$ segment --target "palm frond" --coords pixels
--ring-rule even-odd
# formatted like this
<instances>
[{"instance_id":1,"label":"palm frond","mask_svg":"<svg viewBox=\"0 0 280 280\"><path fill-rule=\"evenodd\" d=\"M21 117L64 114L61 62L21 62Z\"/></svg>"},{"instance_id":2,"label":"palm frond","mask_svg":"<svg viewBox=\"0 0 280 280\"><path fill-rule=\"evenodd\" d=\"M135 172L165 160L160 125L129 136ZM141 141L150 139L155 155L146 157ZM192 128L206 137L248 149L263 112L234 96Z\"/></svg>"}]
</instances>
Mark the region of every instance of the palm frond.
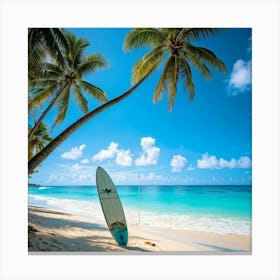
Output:
<instances>
[{"instance_id":1,"label":"palm frond","mask_svg":"<svg viewBox=\"0 0 280 280\"><path fill-rule=\"evenodd\" d=\"M184 58L189 61L194 65L197 70L201 72L204 77L204 78L208 79L211 78L211 73L209 69L207 67L203 62L201 62L200 58L194 53L190 51L185 51L187 52L183 52L184 57L185 58L181 57L181 59L185 59Z\"/></svg>"},{"instance_id":2,"label":"palm frond","mask_svg":"<svg viewBox=\"0 0 280 280\"><path fill-rule=\"evenodd\" d=\"M75 69L80 63L83 57L84 49L90 45L89 41L87 39L83 38L78 38L73 34L69 32L67 33L66 34L66 38L68 42L69 47L65 50L65 55L67 58L68 64L70 69Z\"/></svg>"},{"instance_id":3,"label":"palm frond","mask_svg":"<svg viewBox=\"0 0 280 280\"><path fill-rule=\"evenodd\" d=\"M67 46L67 41L63 32L63 31L58 28L42 28L41 31L47 48L51 56L52 57L61 65L65 65L65 59L62 53L63 49L68 47Z\"/></svg>"},{"instance_id":4,"label":"palm frond","mask_svg":"<svg viewBox=\"0 0 280 280\"><path fill-rule=\"evenodd\" d=\"M43 62L41 68L42 70L47 72L51 71L55 73L57 73L58 76L60 74L63 73L63 67L62 67L55 63L45 62Z\"/></svg>"},{"instance_id":5,"label":"palm frond","mask_svg":"<svg viewBox=\"0 0 280 280\"><path fill-rule=\"evenodd\" d=\"M215 34L215 28L186 28L184 34L185 39L189 40L194 39L205 38L211 35Z\"/></svg>"},{"instance_id":6,"label":"palm frond","mask_svg":"<svg viewBox=\"0 0 280 280\"><path fill-rule=\"evenodd\" d=\"M56 89L57 85L56 83L52 83L49 87L38 89L36 93L35 91L35 96L31 97L28 104L28 109L29 111L35 108L36 107L42 106L42 104L48 100L54 91Z\"/></svg>"},{"instance_id":7,"label":"palm frond","mask_svg":"<svg viewBox=\"0 0 280 280\"><path fill-rule=\"evenodd\" d=\"M167 91L168 89L167 84L168 86L168 82L169 76L168 78L169 72L169 66L171 62L172 64L172 56L169 56L169 57L166 62L161 75L158 83L157 84L155 91L153 95L153 102L155 103L160 100L165 89Z\"/></svg>"},{"instance_id":8,"label":"palm frond","mask_svg":"<svg viewBox=\"0 0 280 280\"><path fill-rule=\"evenodd\" d=\"M132 82L137 82L143 78L143 77L149 73L151 73L157 68L161 65L160 64L164 58L165 57L164 46L160 45L161 46L156 47L143 57L135 63L135 65L133 69Z\"/></svg>"},{"instance_id":9,"label":"palm frond","mask_svg":"<svg viewBox=\"0 0 280 280\"><path fill-rule=\"evenodd\" d=\"M53 127L57 125L63 121L64 119L68 108L70 96L70 88L69 86L65 88L62 94L57 103L58 110L58 114L56 117Z\"/></svg>"},{"instance_id":10,"label":"palm frond","mask_svg":"<svg viewBox=\"0 0 280 280\"><path fill-rule=\"evenodd\" d=\"M31 81L42 79L50 79L54 78L56 79L60 77L63 77L64 74L63 69L61 69L58 65L50 63L42 63L34 73L34 75L31 79Z\"/></svg>"},{"instance_id":11,"label":"palm frond","mask_svg":"<svg viewBox=\"0 0 280 280\"><path fill-rule=\"evenodd\" d=\"M28 143L28 159L29 159L34 156L34 154L38 153L40 150L46 146L46 144L52 140L52 137L48 134L50 134L50 131L48 129L46 124L45 123L41 123L37 130L30 141ZM29 133L32 129L32 126L29 125L28 127L28 131Z\"/></svg>"},{"instance_id":12,"label":"palm frond","mask_svg":"<svg viewBox=\"0 0 280 280\"><path fill-rule=\"evenodd\" d=\"M93 97L97 99L98 101L105 102L107 101L107 97L105 92L101 89L94 85L83 80L82 79L79 83L79 84L82 88L84 90Z\"/></svg>"},{"instance_id":13,"label":"palm frond","mask_svg":"<svg viewBox=\"0 0 280 280\"><path fill-rule=\"evenodd\" d=\"M206 48L194 46L190 44L184 49L185 52L189 52L188 51L194 54L202 60L206 62L210 65L215 69L223 73L226 73L226 69L225 65L215 54L215 53Z\"/></svg>"},{"instance_id":14,"label":"palm frond","mask_svg":"<svg viewBox=\"0 0 280 280\"><path fill-rule=\"evenodd\" d=\"M82 38L78 39L77 39L73 42L74 44L74 48L70 51L72 51L72 54L73 60L70 66L75 69L76 69L81 62L82 62L83 58L83 56L85 48L89 46L90 44L86 39Z\"/></svg>"},{"instance_id":15,"label":"palm frond","mask_svg":"<svg viewBox=\"0 0 280 280\"><path fill-rule=\"evenodd\" d=\"M62 79L52 79L46 78L43 78L39 79L35 79L31 81L30 82L30 87L38 87L45 88L50 86L55 83L57 84L57 88L58 87L65 81Z\"/></svg>"},{"instance_id":16,"label":"palm frond","mask_svg":"<svg viewBox=\"0 0 280 280\"><path fill-rule=\"evenodd\" d=\"M169 95L168 105L169 111L171 111L173 107L173 106L177 91L177 86L179 74L178 59L178 57L176 56L172 56L172 62L170 63L169 70L169 88L168 97Z\"/></svg>"},{"instance_id":17,"label":"palm frond","mask_svg":"<svg viewBox=\"0 0 280 280\"><path fill-rule=\"evenodd\" d=\"M79 78L85 75L95 71L100 68L104 68L108 67L108 63L107 62L103 56L99 54L92 54L94 55L90 55L85 58L76 70L77 75Z\"/></svg>"},{"instance_id":18,"label":"palm frond","mask_svg":"<svg viewBox=\"0 0 280 280\"><path fill-rule=\"evenodd\" d=\"M191 101L194 97L195 93L195 87L192 80L192 73L191 68L187 61L182 57L179 62L180 64L179 66L180 70L180 74L184 80L184 88L189 90L189 98Z\"/></svg>"},{"instance_id":19,"label":"palm frond","mask_svg":"<svg viewBox=\"0 0 280 280\"><path fill-rule=\"evenodd\" d=\"M124 42L123 49L126 50L134 49L139 47L156 46L157 46L163 43L165 38L164 38L163 34L159 29L155 28L136 28L129 32L126 37Z\"/></svg>"},{"instance_id":20,"label":"palm frond","mask_svg":"<svg viewBox=\"0 0 280 280\"><path fill-rule=\"evenodd\" d=\"M88 102L86 98L85 99L83 95L82 94L81 89L76 83L74 86L74 96L77 102L84 114L88 113Z\"/></svg>"}]
</instances>

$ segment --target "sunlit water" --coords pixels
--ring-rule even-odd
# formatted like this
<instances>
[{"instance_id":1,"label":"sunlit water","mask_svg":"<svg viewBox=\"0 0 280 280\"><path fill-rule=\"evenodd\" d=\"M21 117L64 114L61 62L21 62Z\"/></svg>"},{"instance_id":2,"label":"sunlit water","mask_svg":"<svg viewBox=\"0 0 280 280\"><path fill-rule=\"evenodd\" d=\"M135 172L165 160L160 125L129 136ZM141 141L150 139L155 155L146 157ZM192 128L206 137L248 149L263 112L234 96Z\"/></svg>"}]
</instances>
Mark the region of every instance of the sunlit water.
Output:
<instances>
[{"instance_id":1,"label":"sunlit water","mask_svg":"<svg viewBox=\"0 0 280 280\"><path fill-rule=\"evenodd\" d=\"M153 186L116 186L120 197L128 224L137 224L150 225L162 227L219 233L233 233L251 235L251 218L252 190L251 186L246 185L242 186L178 186ZM29 205L52 208L62 210L71 213L95 218L104 221L104 218L95 186L75 186L35 187L28 187L29 199Z\"/></svg>"}]
</instances>

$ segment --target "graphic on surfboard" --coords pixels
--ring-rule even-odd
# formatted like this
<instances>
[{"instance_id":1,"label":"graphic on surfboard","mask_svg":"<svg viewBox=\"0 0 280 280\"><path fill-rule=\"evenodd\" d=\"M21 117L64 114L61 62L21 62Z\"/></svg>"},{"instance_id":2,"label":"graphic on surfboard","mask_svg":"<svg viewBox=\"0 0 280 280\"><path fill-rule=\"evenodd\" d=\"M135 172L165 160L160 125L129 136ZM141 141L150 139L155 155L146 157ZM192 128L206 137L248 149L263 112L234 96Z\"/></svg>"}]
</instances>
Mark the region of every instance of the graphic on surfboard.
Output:
<instances>
[{"instance_id":1,"label":"graphic on surfboard","mask_svg":"<svg viewBox=\"0 0 280 280\"><path fill-rule=\"evenodd\" d=\"M119 245L127 245L128 240L128 236L127 225L122 205L118 194L113 182L107 172L102 168L98 166L96 173L96 183L99 197L105 219L107 223L109 229L113 237Z\"/></svg>"}]
</instances>

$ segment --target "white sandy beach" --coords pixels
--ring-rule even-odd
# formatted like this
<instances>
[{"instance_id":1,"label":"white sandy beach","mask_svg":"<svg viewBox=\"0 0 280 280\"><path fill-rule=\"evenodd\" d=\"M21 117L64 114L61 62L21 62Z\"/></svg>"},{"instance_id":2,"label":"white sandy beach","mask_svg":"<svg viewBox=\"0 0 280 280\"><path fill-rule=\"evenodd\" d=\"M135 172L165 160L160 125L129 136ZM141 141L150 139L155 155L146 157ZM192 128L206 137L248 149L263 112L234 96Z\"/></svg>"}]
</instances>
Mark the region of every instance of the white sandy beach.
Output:
<instances>
[{"instance_id":1,"label":"white sandy beach","mask_svg":"<svg viewBox=\"0 0 280 280\"><path fill-rule=\"evenodd\" d=\"M219 234L203 232L198 232L182 230L176 230L140 225L128 225L129 237L129 241L127 246L118 246L112 237L106 226L105 222L99 221L89 218L69 214L54 210L43 208L29 207L29 252L93 252L108 252L112 253L117 252L143 253L148 252L161 253L203 253L226 254L251 254L251 236L232 234Z\"/></svg>"}]
</instances>

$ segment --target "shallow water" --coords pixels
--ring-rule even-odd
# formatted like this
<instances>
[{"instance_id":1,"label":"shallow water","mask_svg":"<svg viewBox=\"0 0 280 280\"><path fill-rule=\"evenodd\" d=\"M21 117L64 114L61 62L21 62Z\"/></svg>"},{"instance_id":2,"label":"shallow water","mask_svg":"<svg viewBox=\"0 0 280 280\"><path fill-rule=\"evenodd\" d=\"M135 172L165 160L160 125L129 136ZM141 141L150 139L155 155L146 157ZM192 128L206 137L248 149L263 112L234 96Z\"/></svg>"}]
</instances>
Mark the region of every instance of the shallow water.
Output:
<instances>
[{"instance_id":1,"label":"shallow water","mask_svg":"<svg viewBox=\"0 0 280 280\"><path fill-rule=\"evenodd\" d=\"M220 185L202 186L152 186L116 186L123 206L128 224L131 223L139 223L149 225L180 229L195 230L219 233L233 233L251 235L251 221L252 189L250 185L239 186L224 186ZM54 186L50 187L28 187L29 199L29 205L46 207L58 209L72 213L95 218L100 220L104 220L98 197L96 186Z\"/></svg>"}]
</instances>

